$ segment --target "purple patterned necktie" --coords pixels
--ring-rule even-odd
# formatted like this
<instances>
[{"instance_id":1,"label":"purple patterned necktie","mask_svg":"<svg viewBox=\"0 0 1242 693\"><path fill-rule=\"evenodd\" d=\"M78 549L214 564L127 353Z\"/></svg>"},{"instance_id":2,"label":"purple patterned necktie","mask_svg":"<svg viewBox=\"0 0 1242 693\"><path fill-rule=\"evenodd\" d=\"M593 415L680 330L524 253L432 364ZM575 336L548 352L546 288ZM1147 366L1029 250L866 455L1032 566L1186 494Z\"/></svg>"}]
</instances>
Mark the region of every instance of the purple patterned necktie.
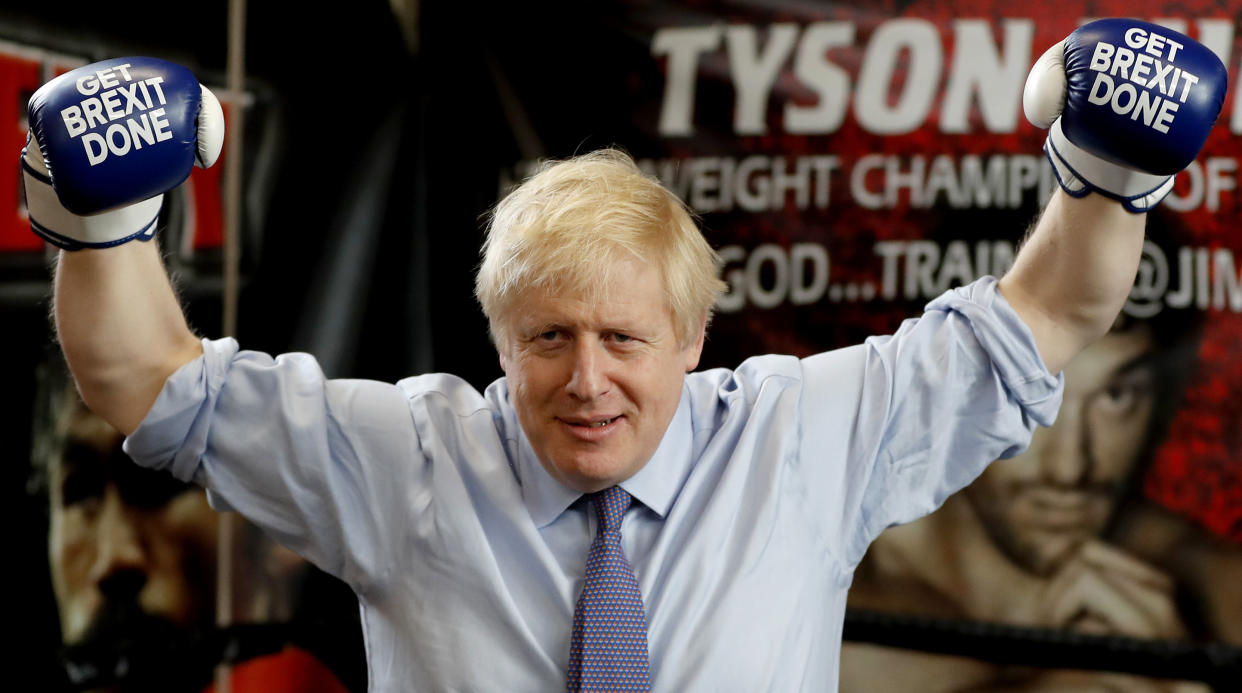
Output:
<instances>
[{"instance_id":1,"label":"purple patterned necktie","mask_svg":"<svg viewBox=\"0 0 1242 693\"><path fill-rule=\"evenodd\" d=\"M575 609L568 674L568 689L570 693L605 691L612 692L649 691L651 687L648 662L647 629L641 595L636 577L622 550L620 528L622 518L632 499L626 491L615 486L591 495L598 515L598 529L587 558L585 583Z\"/></svg>"}]
</instances>

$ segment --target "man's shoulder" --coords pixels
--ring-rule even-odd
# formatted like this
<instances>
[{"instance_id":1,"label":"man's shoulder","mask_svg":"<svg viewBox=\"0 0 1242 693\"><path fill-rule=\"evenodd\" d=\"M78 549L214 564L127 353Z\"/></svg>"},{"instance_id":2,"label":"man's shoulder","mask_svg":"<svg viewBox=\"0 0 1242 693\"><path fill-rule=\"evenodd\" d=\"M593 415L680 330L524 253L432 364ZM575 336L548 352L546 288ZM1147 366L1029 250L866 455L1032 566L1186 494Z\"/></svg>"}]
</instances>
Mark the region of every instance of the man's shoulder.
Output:
<instances>
[{"instance_id":1,"label":"man's shoulder","mask_svg":"<svg viewBox=\"0 0 1242 693\"><path fill-rule=\"evenodd\" d=\"M436 406L442 406L459 415L465 416L481 410L496 410L496 402L492 396L492 391L498 387L496 383L489 387L486 396L463 378L448 373L430 373L408 377L396 382L397 386L411 404L421 401L434 402Z\"/></svg>"},{"instance_id":2,"label":"man's shoulder","mask_svg":"<svg viewBox=\"0 0 1242 693\"><path fill-rule=\"evenodd\" d=\"M765 393L769 396L802 389L810 385L835 401L841 393L850 391L848 381L861 379L861 368L865 360L863 344L816 354L805 358L791 355L771 354L750 357L734 369L716 368L690 374L687 378L687 389L693 401L700 405L707 401L730 403L753 402ZM831 388L821 387L826 384L833 384Z\"/></svg>"},{"instance_id":3,"label":"man's shoulder","mask_svg":"<svg viewBox=\"0 0 1242 693\"><path fill-rule=\"evenodd\" d=\"M729 389L750 384L759 384L771 377L800 378L800 359L793 356L777 354L767 354L748 358L735 368L713 368L692 373L688 377L688 382L692 387L714 389L722 388Z\"/></svg>"}]
</instances>

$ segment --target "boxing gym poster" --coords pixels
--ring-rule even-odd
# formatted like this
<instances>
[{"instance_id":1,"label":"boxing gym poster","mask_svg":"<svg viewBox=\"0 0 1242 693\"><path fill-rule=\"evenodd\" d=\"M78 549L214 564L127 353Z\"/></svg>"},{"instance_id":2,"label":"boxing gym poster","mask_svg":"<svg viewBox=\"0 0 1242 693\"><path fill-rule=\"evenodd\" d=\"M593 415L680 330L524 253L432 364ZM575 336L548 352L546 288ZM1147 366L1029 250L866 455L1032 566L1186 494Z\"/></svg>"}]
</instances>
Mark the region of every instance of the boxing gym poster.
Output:
<instances>
[{"instance_id":1,"label":"boxing gym poster","mask_svg":"<svg viewBox=\"0 0 1242 693\"><path fill-rule=\"evenodd\" d=\"M1041 151L1044 137L1022 114L1026 72L1045 49L1091 18L1130 15L1184 33L1217 53L1231 74L1224 109L1202 152L1151 218L1137 281L1113 334L1067 370L1066 404L1055 426L931 518L885 534L860 566L851 604L859 613L917 617L963 631L979 623L1158 642L1242 644L1242 321L1242 237L1239 233L1241 2L791 2L617 1L602 3L553 2L537 12L521 3L423 3L411 38L385 1L298 12L251 8L243 161L244 171L242 286L238 338L248 349L315 352L331 375L394 380L426 369L457 373L481 388L500 373L470 288L488 208L543 158L561 158L602 146L621 146L691 205L722 260L729 291L719 302L701 366L731 366L758 353L812 354L890 332L938 294L982 276L1003 274L1057 182ZM13 376L4 414L13 458L4 480L19 547L23 621L34 625L25 658L47 672L62 666L62 620L49 562L49 502L30 471L39 385L33 374L49 343L49 254L25 228L15 166L0 183L0 302L10 326L4 352ZM188 10L161 7L158 12L60 17L33 9L0 13L0 97L6 105L0 145L16 159L26 134L22 103L43 80L81 64L122 54L147 54L189 64L209 86L224 84L224 10L187 18ZM1052 690L1087 683L1160 691L1173 684L1145 677L1062 671L866 643L846 643L841 690L948 690L1022 684ZM163 246L196 329L216 337L221 290L220 168L196 174L170 201ZM280 604L279 594L268 601L267 622L314 614L315 604ZM266 574L293 574L284 556L266 546ZM347 663L327 662L348 685L358 685ZM321 657L334 648L330 639L304 648ZM356 633L338 627L335 638L356 647ZM181 30L174 36L161 28L171 12Z\"/></svg>"}]
</instances>

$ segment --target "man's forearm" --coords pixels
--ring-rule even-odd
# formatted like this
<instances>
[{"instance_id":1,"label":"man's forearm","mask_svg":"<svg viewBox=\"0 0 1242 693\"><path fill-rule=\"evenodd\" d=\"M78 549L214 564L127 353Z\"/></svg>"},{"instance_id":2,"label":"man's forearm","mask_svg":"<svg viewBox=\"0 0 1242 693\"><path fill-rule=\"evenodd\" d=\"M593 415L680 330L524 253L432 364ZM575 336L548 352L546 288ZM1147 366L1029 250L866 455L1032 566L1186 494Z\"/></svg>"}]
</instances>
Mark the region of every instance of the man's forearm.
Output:
<instances>
[{"instance_id":1,"label":"man's forearm","mask_svg":"<svg viewBox=\"0 0 1242 693\"><path fill-rule=\"evenodd\" d=\"M1023 109L1030 123L1049 130L1043 147L1059 185L1032 235L999 288L1034 333L1038 348L1049 370L1057 373L1085 345L1108 330L1122 306L1133 282L1141 255L1145 214L1171 192L1175 175L1194 160L1220 113L1229 75L1215 53L1195 40L1161 26L1132 19L1110 18L1084 23L1063 40L1050 46L1033 65L1023 90ZM1095 88L1129 58L1139 47L1196 77L1193 95L1189 81L1175 120L1152 125L1095 98ZM1157 97L1152 83L1144 83L1134 99Z\"/></svg>"},{"instance_id":2,"label":"man's forearm","mask_svg":"<svg viewBox=\"0 0 1242 693\"><path fill-rule=\"evenodd\" d=\"M1133 284L1142 250L1146 215L1128 212L1117 202L1097 194L1074 199L1058 189L1054 193L1031 235L1020 251L1012 268L1000 281L1000 290L1034 334L1041 356L1051 372L1058 373L1077 352L1107 331L1120 311Z\"/></svg>"},{"instance_id":3,"label":"man's forearm","mask_svg":"<svg viewBox=\"0 0 1242 693\"><path fill-rule=\"evenodd\" d=\"M201 353L201 344L188 327L165 270L155 242L133 242L102 250L61 251L55 275L55 319L60 342L85 404L123 433L130 434L146 415L170 373Z\"/></svg>"}]
</instances>

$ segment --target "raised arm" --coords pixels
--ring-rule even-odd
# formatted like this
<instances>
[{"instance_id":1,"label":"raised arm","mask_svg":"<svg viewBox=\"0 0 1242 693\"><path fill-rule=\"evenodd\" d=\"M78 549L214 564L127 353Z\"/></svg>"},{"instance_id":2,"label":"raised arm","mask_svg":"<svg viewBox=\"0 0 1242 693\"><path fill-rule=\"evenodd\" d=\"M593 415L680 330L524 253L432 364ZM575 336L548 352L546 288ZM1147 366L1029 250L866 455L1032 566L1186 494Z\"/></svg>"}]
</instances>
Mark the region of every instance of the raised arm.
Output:
<instances>
[{"instance_id":1,"label":"raised arm","mask_svg":"<svg viewBox=\"0 0 1242 693\"><path fill-rule=\"evenodd\" d=\"M999 290L1031 330L1045 364L1052 373L1059 373L1082 348L1107 332L1121 309L1135 278L1144 238L1145 214L1127 212L1120 203L1098 194L1076 199L1057 189L1018 255L1013 266L999 282Z\"/></svg>"},{"instance_id":2,"label":"raised arm","mask_svg":"<svg viewBox=\"0 0 1242 693\"><path fill-rule=\"evenodd\" d=\"M198 340L188 328L153 239L164 192L183 182L193 165L209 166L218 156L223 135L223 118L218 102L185 68L146 57L106 61L74 70L46 84L30 100L31 135L22 159L27 200L32 230L61 248L55 275L55 314L58 337L85 403L122 433L130 434L143 419L170 373L202 352Z\"/></svg>"},{"instance_id":3,"label":"raised arm","mask_svg":"<svg viewBox=\"0 0 1242 693\"><path fill-rule=\"evenodd\" d=\"M1204 46L1181 34L1150 23L1125 19L1106 19L1084 25L1042 55L1033 68L1024 89L1024 111L1034 125L1051 128L1044 147L1061 187L1053 196L999 289L1032 331L1048 370L1058 373L1079 350L1108 330L1122 307L1135 278L1142 249L1145 214L1173 188L1173 176L1195 159L1223 105L1227 74L1221 61Z\"/></svg>"},{"instance_id":4,"label":"raised arm","mask_svg":"<svg viewBox=\"0 0 1242 693\"><path fill-rule=\"evenodd\" d=\"M72 252L62 251L56 268L54 301L56 329L68 363L86 405L127 436L134 431L156 399L166 378L182 365L201 354L201 344L188 327L168 279L155 241L124 244L113 248Z\"/></svg>"}]
</instances>

